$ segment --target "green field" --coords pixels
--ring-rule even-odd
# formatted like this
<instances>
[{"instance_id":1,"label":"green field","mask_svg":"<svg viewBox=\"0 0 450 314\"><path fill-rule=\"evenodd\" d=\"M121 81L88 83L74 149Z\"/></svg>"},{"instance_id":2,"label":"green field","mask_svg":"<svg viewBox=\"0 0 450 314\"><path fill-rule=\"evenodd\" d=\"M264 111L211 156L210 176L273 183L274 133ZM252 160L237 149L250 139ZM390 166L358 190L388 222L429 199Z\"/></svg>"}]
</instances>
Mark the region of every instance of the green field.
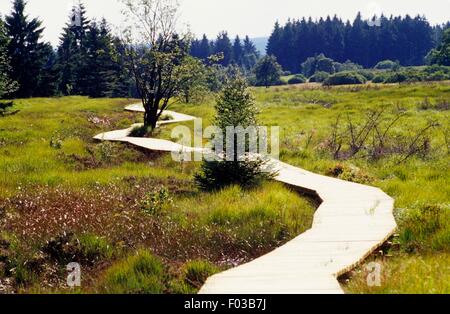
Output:
<instances>
[{"instance_id":1,"label":"green field","mask_svg":"<svg viewBox=\"0 0 450 314\"><path fill-rule=\"evenodd\" d=\"M166 293L195 291L207 274L248 261L267 252L309 228L316 203L282 185L268 182L256 190L244 191L237 187L210 194L197 191L191 178L200 165L193 163L176 164L169 155L145 152L124 144L96 143L91 137L101 132L123 128L140 121L140 115L124 112L122 107L134 101L121 99L87 99L80 96L48 99L15 100L15 107L20 113L0 118L0 196L1 238L10 242L7 267L0 268L0 278L14 278L14 289L24 292L58 291L67 258L75 255L87 269L86 286L79 292L147 292ZM450 293L450 191L449 122L450 82L400 85L372 85L326 88L315 85L300 85L253 89L260 112L260 124L281 126L281 160L318 173L379 187L396 199L396 216L399 226L397 234L382 253L369 257L383 262L383 287L367 288L364 264L341 281L349 293ZM356 129L364 127L369 111L384 109L380 124L382 130L401 112L401 119L390 128L385 150L372 157L361 154L346 156L349 146L344 142L340 156L333 156L330 146L334 126L338 117L341 132L351 122ZM213 119L213 96L198 104L173 104L170 109L203 118L205 127ZM157 131L160 138L169 138L173 125ZM68 237L69 247L60 246L64 231L74 233ZM140 291L148 279L153 283L149 291ZM136 270L140 264L146 265L144 275ZM372 141L367 140L363 152L372 146ZM433 121L433 127L421 133ZM408 151L416 152L408 157Z\"/></svg>"},{"instance_id":2,"label":"green field","mask_svg":"<svg viewBox=\"0 0 450 314\"><path fill-rule=\"evenodd\" d=\"M261 112L260 125L281 125L281 160L320 174L337 175L343 179L379 187L396 199L395 212L399 228L396 238L391 239L392 244L382 255L371 256L384 264L382 287L367 288L365 266L351 274L351 279L348 284L343 280L345 291L352 293L450 293L450 285L450 182L449 129L450 123L450 83L441 83L350 86L327 88L307 84L253 89ZM425 156L413 156L402 162L403 157L394 154L372 159L359 156L345 160L335 160L331 154L323 148L333 131L332 126L340 115L342 125L349 115L354 125L363 124L367 113L381 108L385 110L383 118L384 124L390 124L400 107L404 116L393 127L394 140L414 140L430 121L440 123L427 133L425 141L430 146ZM177 110L210 119L213 114L211 103L191 106L181 105L173 106ZM170 136L168 130L164 136Z\"/></svg>"},{"instance_id":3,"label":"green field","mask_svg":"<svg viewBox=\"0 0 450 314\"><path fill-rule=\"evenodd\" d=\"M92 137L100 132L123 128L140 120L140 115L124 112L124 106L137 101L120 99L90 99L83 97L63 97L65 98L16 100L14 110L19 110L18 114L0 117L0 231L0 283L12 292L56 292L65 287L66 264L74 260L80 262L83 268L83 289L78 292L146 292L148 281L140 273L133 278L133 267L150 262L150 271L154 266L163 270L156 275L158 286L154 292L175 293L196 291L208 275L253 259L270 251L310 228L316 204L314 200L303 197L283 185L269 182L262 187L248 191L233 187L214 193L204 193L197 190L192 179L200 165L174 162L169 154L151 153L121 144L95 142ZM131 280L124 283L119 274L124 272ZM133 257L138 250L139 256Z\"/></svg>"}]
</instances>

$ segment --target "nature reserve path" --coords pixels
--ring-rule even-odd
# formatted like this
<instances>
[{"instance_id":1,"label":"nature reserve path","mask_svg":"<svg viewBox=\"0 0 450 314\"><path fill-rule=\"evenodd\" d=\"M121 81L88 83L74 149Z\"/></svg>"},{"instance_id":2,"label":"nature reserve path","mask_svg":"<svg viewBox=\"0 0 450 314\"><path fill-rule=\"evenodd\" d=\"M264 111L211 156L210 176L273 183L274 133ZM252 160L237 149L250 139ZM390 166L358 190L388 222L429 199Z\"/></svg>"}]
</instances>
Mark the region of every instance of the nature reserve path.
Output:
<instances>
[{"instance_id":1,"label":"nature reserve path","mask_svg":"<svg viewBox=\"0 0 450 314\"><path fill-rule=\"evenodd\" d=\"M274 160L273 161L279 174L275 179L288 185L313 192L323 201L316 211L312 228L276 250L251 262L213 276L207 280L199 293L204 294L340 294L344 292L337 279L341 275L351 270L362 262L394 234L397 226L393 214L394 200L378 188L358 184L320 175ZM125 142L154 151L177 152L191 152L203 149L187 147L170 141L155 139L129 137L131 130L138 125L134 125L128 129L110 132L97 135L94 139L101 140ZM163 121L158 125L190 121L197 118L170 111L166 111L173 119L169 121ZM142 105L130 105L125 110L143 112Z\"/></svg>"}]
</instances>

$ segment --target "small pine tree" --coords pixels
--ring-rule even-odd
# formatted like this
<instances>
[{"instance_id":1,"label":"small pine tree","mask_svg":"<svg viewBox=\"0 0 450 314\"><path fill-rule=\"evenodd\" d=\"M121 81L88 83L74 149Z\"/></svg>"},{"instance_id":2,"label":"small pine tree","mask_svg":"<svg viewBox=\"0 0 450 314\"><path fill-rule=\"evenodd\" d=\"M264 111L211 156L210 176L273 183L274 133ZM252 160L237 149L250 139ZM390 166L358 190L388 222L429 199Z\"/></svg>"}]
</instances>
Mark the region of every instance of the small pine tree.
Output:
<instances>
[{"instance_id":1,"label":"small pine tree","mask_svg":"<svg viewBox=\"0 0 450 314\"><path fill-rule=\"evenodd\" d=\"M198 186L204 190L217 190L233 184L237 184L245 188L253 187L259 184L263 181L274 177L276 173L268 171L268 161L262 156L239 155L237 148L237 135L235 134L233 139L234 143L234 149L232 161L227 161L230 159L227 152L215 152L216 155L222 157L212 161L203 161L201 172L195 175L195 180ZM243 127L244 129L250 127L256 127L257 123L256 115L257 111L253 97L248 90L247 82L238 72L228 79L224 87L218 97L215 108L216 110L215 125L223 132L223 147L227 147L228 136L226 136L226 131L227 127ZM249 146L247 137L245 147Z\"/></svg>"}]
</instances>

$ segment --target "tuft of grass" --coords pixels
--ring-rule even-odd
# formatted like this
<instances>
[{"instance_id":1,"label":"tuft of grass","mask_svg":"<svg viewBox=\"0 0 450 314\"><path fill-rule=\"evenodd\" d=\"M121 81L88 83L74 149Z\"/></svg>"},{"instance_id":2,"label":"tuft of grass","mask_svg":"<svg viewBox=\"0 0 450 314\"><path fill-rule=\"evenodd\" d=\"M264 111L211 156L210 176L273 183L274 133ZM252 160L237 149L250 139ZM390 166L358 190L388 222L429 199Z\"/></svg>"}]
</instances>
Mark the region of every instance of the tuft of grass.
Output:
<instances>
[{"instance_id":1,"label":"tuft of grass","mask_svg":"<svg viewBox=\"0 0 450 314\"><path fill-rule=\"evenodd\" d=\"M90 261L103 260L111 259L114 253L114 249L110 243L104 238L90 234L84 234L77 238L79 240L82 253L85 258Z\"/></svg>"},{"instance_id":2,"label":"tuft of grass","mask_svg":"<svg viewBox=\"0 0 450 314\"><path fill-rule=\"evenodd\" d=\"M137 126L132 129L129 135L131 137L145 137L151 132L150 128L144 125L140 125L142 126Z\"/></svg>"},{"instance_id":3,"label":"tuft of grass","mask_svg":"<svg viewBox=\"0 0 450 314\"><path fill-rule=\"evenodd\" d=\"M123 260L116 263L108 269L105 273L103 281L101 285L104 293L111 294L162 294L166 288L166 278L164 266L160 259L159 259L146 250L140 250L134 255L128 257Z\"/></svg>"},{"instance_id":4,"label":"tuft of grass","mask_svg":"<svg viewBox=\"0 0 450 314\"><path fill-rule=\"evenodd\" d=\"M220 268L209 262L205 260L193 260L185 263L181 269L181 275L180 275L169 283L171 292L177 294L196 294L204 284L208 278L217 273L220 272Z\"/></svg>"},{"instance_id":5,"label":"tuft of grass","mask_svg":"<svg viewBox=\"0 0 450 314\"><path fill-rule=\"evenodd\" d=\"M348 293L359 294L450 294L450 254L446 253L439 253L437 254L413 255L403 254L383 260L375 260L375 262L379 262L381 266L381 286L368 286L366 277L370 274L366 271L366 266L364 265L353 272L353 276L349 282L343 285L344 290Z\"/></svg>"},{"instance_id":6,"label":"tuft of grass","mask_svg":"<svg viewBox=\"0 0 450 314\"><path fill-rule=\"evenodd\" d=\"M202 260L194 260L196 261L191 261L185 264L183 270L183 277L185 282L197 289L201 288L201 287L206 281L209 277L219 272L221 270L214 265L206 261Z\"/></svg>"}]
</instances>

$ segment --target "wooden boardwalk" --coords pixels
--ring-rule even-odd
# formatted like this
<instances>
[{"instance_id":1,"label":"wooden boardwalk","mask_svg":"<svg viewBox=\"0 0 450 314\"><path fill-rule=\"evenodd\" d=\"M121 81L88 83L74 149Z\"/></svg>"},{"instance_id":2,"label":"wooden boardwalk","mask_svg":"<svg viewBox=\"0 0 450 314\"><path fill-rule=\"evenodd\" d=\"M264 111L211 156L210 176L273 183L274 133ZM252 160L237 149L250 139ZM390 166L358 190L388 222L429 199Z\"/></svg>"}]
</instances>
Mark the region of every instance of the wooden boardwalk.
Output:
<instances>
[{"instance_id":1,"label":"wooden boardwalk","mask_svg":"<svg viewBox=\"0 0 450 314\"><path fill-rule=\"evenodd\" d=\"M352 269L363 261L392 235L397 227L393 214L394 200L379 189L372 187L348 182L312 173L276 160L272 160L279 173L276 180L295 187L315 192L323 201L315 215L312 228L280 248L251 262L213 276L207 280L199 293L204 294L338 294L344 293L336 278ZM110 132L98 135L94 139L127 142L147 149L166 152L195 151L199 149L185 147L169 141L154 139L127 137L134 126L128 129ZM162 123L176 123L194 120L194 117L167 111L174 119ZM134 111L143 111L142 105L132 105L125 109Z\"/></svg>"}]
</instances>

